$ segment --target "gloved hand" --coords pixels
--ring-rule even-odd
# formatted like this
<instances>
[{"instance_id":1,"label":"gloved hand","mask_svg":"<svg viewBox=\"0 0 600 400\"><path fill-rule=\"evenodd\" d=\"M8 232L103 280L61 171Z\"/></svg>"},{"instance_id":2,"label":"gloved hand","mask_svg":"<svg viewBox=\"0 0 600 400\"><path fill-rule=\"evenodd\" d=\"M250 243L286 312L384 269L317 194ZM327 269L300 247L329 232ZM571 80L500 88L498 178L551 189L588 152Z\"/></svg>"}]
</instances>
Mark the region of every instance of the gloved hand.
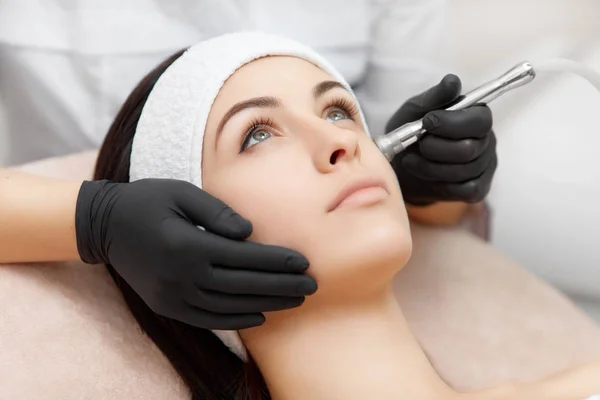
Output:
<instances>
[{"instance_id":1,"label":"gloved hand","mask_svg":"<svg viewBox=\"0 0 600 400\"><path fill-rule=\"evenodd\" d=\"M486 105L476 105L466 109L454 111L441 110L457 100L461 93L461 81L457 76L450 74L445 76L439 84L412 98L402 105L386 125L386 133L409 122L423 118L423 124L427 132L420 141L412 145L393 159L392 164L398 178L406 204L425 205L440 201L458 201L472 203L482 201L490 190L491 182L497 166L496 138L492 128L492 112Z\"/></svg>"},{"instance_id":2,"label":"gloved hand","mask_svg":"<svg viewBox=\"0 0 600 400\"><path fill-rule=\"evenodd\" d=\"M241 329L262 324L264 320L263 312L292 308L303 304L304 296L314 293L318 287L314 279L302 273L308 268L308 262L301 254L285 248L244 241L251 233L252 225L222 202L190 183L175 180L147 179L129 183L114 183L107 181L89 181L83 183L77 200L76 217L76 232L79 254L85 263L110 263L152 310L161 315L206 329Z\"/></svg>"}]
</instances>

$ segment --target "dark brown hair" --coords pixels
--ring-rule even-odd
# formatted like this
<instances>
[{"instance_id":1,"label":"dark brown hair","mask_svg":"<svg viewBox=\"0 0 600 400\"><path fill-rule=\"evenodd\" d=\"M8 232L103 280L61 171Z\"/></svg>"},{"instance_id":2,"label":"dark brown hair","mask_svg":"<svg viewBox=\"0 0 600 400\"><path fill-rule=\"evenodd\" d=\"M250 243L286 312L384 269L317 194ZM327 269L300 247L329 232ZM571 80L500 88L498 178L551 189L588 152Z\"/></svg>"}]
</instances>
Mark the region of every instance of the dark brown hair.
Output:
<instances>
[{"instance_id":1,"label":"dark brown hair","mask_svg":"<svg viewBox=\"0 0 600 400\"><path fill-rule=\"evenodd\" d=\"M120 291L131 312L146 333L166 356L192 392L192 400L268 400L270 397L258 368L254 362L244 363L236 356L210 331L190 326L181 322L160 316L152 311L129 285L118 274L112 266L107 265L108 270ZM107 179L118 182L129 182L130 157L134 133L144 105L154 85L162 74L186 50L181 50L164 61L142 79L126 100L112 123L99 154L95 170L94 179Z\"/></svg>"}]
</instances>

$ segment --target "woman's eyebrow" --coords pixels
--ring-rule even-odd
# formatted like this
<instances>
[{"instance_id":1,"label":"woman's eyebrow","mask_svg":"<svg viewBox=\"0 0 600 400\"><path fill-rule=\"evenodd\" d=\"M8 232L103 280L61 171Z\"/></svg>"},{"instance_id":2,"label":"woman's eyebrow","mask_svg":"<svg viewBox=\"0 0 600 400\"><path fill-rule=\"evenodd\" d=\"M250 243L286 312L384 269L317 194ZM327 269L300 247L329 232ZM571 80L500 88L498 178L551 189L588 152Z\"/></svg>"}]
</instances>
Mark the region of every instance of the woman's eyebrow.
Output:
<instances>
[{"instance_id":1,"label":"woman's eyebrow","mask_svg":"<svg viewBox=\"0 0 600 400\"><path fill-rule=\"evenodd\" d=\"M282 106L281 102L274 97L268 96L253 98L239 102L232 106L225 114L221 120L217 128L216 135L215 148L219 140L223 129L226 123L236 114L246 109L251 108L277 108Z\"/></svg>"},{"instance_id":2,"label":"woman's eyebrow","mask_svg":"<svg viewBox=\"0 0 600 400\"><path fill-rule=\"evenodd\" d=\"M316 99L324 94L329 91L336 88L340 88L344 90L348 91L346 87L340 83L336 81L323 81L316 85L313 89L313 95L315 99Z\"/></svg>"}]
</instances>

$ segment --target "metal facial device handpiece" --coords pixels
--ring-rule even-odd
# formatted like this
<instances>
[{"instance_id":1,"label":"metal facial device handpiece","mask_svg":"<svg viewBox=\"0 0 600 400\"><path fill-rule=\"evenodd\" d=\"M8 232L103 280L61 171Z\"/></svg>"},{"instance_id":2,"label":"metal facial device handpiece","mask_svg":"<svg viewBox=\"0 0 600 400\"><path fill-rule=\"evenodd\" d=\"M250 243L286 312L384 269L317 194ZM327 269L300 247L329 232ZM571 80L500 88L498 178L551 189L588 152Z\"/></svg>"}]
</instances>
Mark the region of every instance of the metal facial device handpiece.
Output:
<instances>
[{"instance_id":1,"label":"metal facial device handpiece","mask_svg":"<svg viewBox=\"0 0 600 400\"><path fill-rule=\"evenodd\" d=\"M495 80L488 82L460 97L459 101L445 109L450 111L463 109L478 103L488 103L505 93L532 81L535 77L535 72L531 64L526 61L517 65ZM426 131L423 127L423 120L422 119L408 123L386 134L374 138L375 143L386 158L391 162L395 156L420 139Z\"/></svg>"}]
</instances>

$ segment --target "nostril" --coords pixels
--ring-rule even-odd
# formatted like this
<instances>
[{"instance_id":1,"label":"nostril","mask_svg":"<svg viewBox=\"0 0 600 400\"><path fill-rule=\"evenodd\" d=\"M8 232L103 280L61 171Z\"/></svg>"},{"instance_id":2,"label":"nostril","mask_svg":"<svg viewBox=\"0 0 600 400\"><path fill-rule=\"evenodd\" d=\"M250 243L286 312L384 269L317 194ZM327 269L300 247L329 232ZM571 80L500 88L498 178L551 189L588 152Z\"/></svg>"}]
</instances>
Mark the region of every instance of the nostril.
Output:
<instances>
[{"instance_id":1,"label":"nostril","mask_svg":"<svg viewBox=\"0 0 600 400\"><path fill-rule=\"evenodd\" d=\"M344 150L339 149L341 150L338 150L334 151L330 157L330 164L334 165L341 156L343 155L344 151Z\"/></svg>"}]
</instances>

